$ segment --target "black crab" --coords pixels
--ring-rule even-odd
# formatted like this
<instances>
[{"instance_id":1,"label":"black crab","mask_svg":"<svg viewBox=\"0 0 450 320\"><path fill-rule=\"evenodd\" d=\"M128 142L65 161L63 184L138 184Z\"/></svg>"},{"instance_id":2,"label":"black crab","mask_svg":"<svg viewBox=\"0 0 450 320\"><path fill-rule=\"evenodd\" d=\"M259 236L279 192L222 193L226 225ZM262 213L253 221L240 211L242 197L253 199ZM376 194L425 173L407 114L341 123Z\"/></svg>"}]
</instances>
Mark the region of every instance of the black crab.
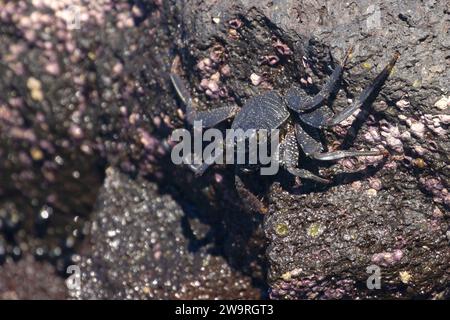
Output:
<instances>
[{"instance_id":1,"label":"black crab","mask_svg":"<svg viewBox=\"0 0 450 320\"><path fill-rule=\"evenodd\" d=\"M326 184L331 181L299 167L300 147L306 156L316 160L331 161L349 157L387 155L381 151L360 151L344 150L325 152L322 143L309 133L310 129L318 130L337 125L345 120L373 98L387 79L400 55L397 51L389 62L370 84L349 107L334 115L326 104L338 89L345 66L351 56L352 47L347 52L341 64L337 65L329 78L322 88L315 96L311 97L298 87L294 86L288 90L285 96L274 90L269 91L260 95L250 98L242 107L232 106L219 107L208 111L199 111L195 110L192 99L183 80L175 72L170 75L173 85L179 97L185 105L187 122L191 125L196 121L201 120L204 128L213 127L227 119L234 117L231 128L245 131L249 129L269 131L273 129L283 128L285 133L279 145L279 160L281 165L291 174L300 178L307 179ZM235 182L238 193L250 202L251 206L258 211L263 212L267 210L258 198L245 187L238 173L247 166L236 166ZM210 165L205 162L199 166L190 166L197 175L202 175Z\"/></svg>"}]
</instances>

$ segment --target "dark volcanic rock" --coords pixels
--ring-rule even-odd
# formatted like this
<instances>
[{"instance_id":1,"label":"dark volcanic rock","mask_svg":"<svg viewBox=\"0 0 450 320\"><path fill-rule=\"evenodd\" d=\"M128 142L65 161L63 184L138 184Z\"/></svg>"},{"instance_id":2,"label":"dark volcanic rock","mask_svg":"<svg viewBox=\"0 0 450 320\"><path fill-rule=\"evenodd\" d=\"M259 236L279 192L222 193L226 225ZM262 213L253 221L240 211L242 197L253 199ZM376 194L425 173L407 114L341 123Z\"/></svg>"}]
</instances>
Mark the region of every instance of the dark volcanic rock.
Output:
<instances>
[{"instance_id":1,"label":"dark volcanic rock","mask_svg":"<svg viewBox=\"0 0 450 320\"><path fill-rule=\"evenodd\" d=\"M104 299L143 299L147 298L172 299L211 299L215 298L230 299L240 298L251 299L261 298L261 290L252 284L252 278L230 267L215 243L208 241L208 237L211 227L195 219L188 219L179 204L168 194L160 194L156 185L141 179L133 180L114 169L108 169L104 186L100 193L93 219L90 241L92 253L82 257L80 266L82 271L82 286L79 292L73 291L71 296L87 299L99 298Z\"/></svg>"},{"instance_id":2,"label":"dark volcanic rock","mask_svg":"<svg viewBox=\"0 0 450 320\"><path fill-rule=\"evenodd\" d=\"M368 182L355 183L348 187L344 186L334 187L330 191L311 195L295 195L279 191L274 193L272 211L266 220L265 229L271 243L268 252L271 268L270 278L273 284L271 296L275 298L336 298L405 297L418 296L430 298L439 298L449 294L448 282L449 263L450 259L449 240L446 235L448 224L443 213L420 192L414 179L403 174L392 175L397 182L387 181L382 190L373 192ZM366 281L373 272L367 273L366 268L373 265L380 266L382 290L369 290L366 285ZM400 186L402 193L398 196Z\"/></svg>"},{"instance_id":3,"label":"dark volcanic rock","mask_svg":"<svg viewBox=\"0 0 450 320\"><path fill-rule=\"evenodd\" d=\"M377 5L369 1L347 4L337 1L244 1L223 2L212 1L191 1L185 5L181 33L185 45L179 50L191 92L199 98L199 108L211 108L225 104L242 104L250 97L272 88L284 91L294 82L301 83L304 88L314 94L329 72L329 49L335 59L341 59L346 48L352 45L356 48L344 77L343 89L337 96L334 106L339 111L364 87L396 50L402 55L388 81L372 107L327 132L328 149L345 148L376 148L388 150L391 155L385 162L375 158L340 161L334 166L303 160L303 166L314 168L319 164L328 168L318 171L325 175L337 175L332 186L325 188L302 180L302 186L294 186L282 174L274 180L281 182L268 193L270 212L266 219L265 230L270 243L267 255L270 266L270 280L273 298L407 297L448 297L450 255L448 234L449 184L449 86L449 5L443 2L389 1ZM381 268L382 289L370 291L366 286L366 268L374 264ZM356 174L343 174L343 170L360 172Z\"/></svg>"},{"instance_id":4,"label":"dark volcanic rock","mask_svg":"<svg viewBox=\"0 0 450 320\"><path fill-rule=\"evenodd\" d=\"M167 127L176 113L175 99L160 93L169 86L163 72L169 64L169 26L172 16L170 7L163 11L161 1L116 1L104 0L88 3L79 0L67 1L11 1L0 3L0 36L2 44L0 55L0 206L8 207L12 201L21 217L20 230L12 237L8 236L8 243L23 247L35 254L58 260L54 253L65 252L64 244L83 237L83 224L87 220L104 177L105 163L116 163L124 170L133 174L140 172L146 174L158 171L153 165L159 144L151 131L157 126L161 136L167 135ZM59 271L65 272L63 262ZM46 218L42 221L42 211Z\"/></svg>"},{"instance_id":5,"label":"dark volcanic rock","mask_svg":"<svg viewBox=\"0 0 450 320\"><path fill-rule=\"evenodd\" d=\"M334 62L341 59L349 45L356 47L334 105L336 111L343 109L365 87L396 50L402 55L386 85L371 107L325 133L328 148L387 149L389 158L346 159L333 166L304 159L301 164L326 176L337 175L331 186L323 187L302 180L300 187L287 175L265 178L250 176L256 186L274 186L261 193L270 208L263 227L270 244L267 253L273 298L406 297L448 297L449 235L449 91L450 65L449 4L444 1L384 1L376 5L367 0L348 3L336 0L268 1L220 1L100 0L90 4L80 0L70 1L81 13L80 29L68 28L66 1L4 1L0 4L0 215L0 259L17 258L28 251L57 263L61 272L72 259L75 239L81 238L108 165L122 170L110 170L93 217L96 227L91 233L83 255L84 287L78 298L259 297L265 270L260 224L262 217L246 215L232 185L233 168L212 168L201 178L195 178L186 168L176 168L168 161L166 139L172 130L183 125L182 109L166 76L171 66L186 79L200 109L245 103L247 99L272 88L284 92L295 82L313 95L324 82ZM365 285L367 267L374 264L381 268L382 289L370 291ZM343 171L361 172L346 176Z\"/></svg>"},{"instance_id":6,"label":"dark volcanic rock","mask_svg":"<svg viewBox=\"0 0 450 320\"><path fill-rule=\"evenodd\" d=\"M65 299L68 297L67 290L64 280L60 276L56 274L53 266L47 262L38 262L29 254L24 257L19 262L15 262L9 259L0 267L0 299L28 299L26 300Z\"/></svg>"}]
</instances>

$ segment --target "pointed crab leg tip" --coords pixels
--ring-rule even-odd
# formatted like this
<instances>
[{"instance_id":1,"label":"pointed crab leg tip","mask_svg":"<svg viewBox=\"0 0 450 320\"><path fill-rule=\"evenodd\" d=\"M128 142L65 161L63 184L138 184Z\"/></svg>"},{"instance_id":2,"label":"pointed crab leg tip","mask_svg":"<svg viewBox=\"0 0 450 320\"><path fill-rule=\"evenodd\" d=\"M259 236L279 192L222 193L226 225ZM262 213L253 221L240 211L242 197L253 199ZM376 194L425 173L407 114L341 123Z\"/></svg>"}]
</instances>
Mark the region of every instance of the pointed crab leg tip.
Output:
<instances>
[{"instance_id":1,"label":"pointed crab leg tip","mask_svg":"<svg viewBox=\"0 0 450 320\"><path fill-rule=\"evenodd\" d=\"M351 44L347 50L347 51L344 58L343 65L345 65L352 57L352 55L354 48Z\"/></svg>"},{"instance_id":2,"label":"pointed crab leg tip","mask_svg":"<svg viewBox=\"0 0 450 320\"><path fill-rule=\"evenodd\" d=\"M315 179L311 179L314 181L318 183L324 184L327 185L331 183L332 181L332 180L320 177L316 177Z\"/></svg>"},{"instance_id":3,"label":"pointed crab leg tip","mask_svg":"<svg viewBox=\"0 0 450 320\"><path fill-rule=\"evenodd\" d=\"M268 213L268 211L269 211L267 207L262 207L258 209L259 213L264 215Z\"/></svg>"},{"instance_id":4,"label":"pointed crab leg tip","mask_svg":"<svg viewBox=\"0 0 450 320\"><path fill-rule=\"evenodd\" d=\"M353 53L354 47L353 45L350 45L347 51L347 56L349 56Z\"/></svg>"},{"instance_id":5,"label":"pointed crab leg tip","mask_svg":"<svg viewBox=\"0 0 450 320\"><path fill-rule=\"evenodd\" d=\"M388 150L381 150L379 151L373 151L373 154L367 156L379 156L388 157L390 154Z\"/></svg>"},{"instance_id":6,"label":"pointed crab leg tip","mask_svg":"<svg viewBox=\"0 0 450 320\"><path fill-rule=\"evenodd\" d=\"M400 58L401 54L397 51L396 51L393 56L390 62L389 63L388 69L389 67L390 71L394 66L399 58Z\"/></svg>"},{"instance_id":7,"label":"pointed crab leg tip","mask_svg":"<svg viewBox=\"0 0 450 320\"><path fill-rule=\"evenodd\" d=\"M388 150L384 150L380 152L380 156L381 155L384 157L388 157L390 154Z\"/></svg>"}]
</instances>

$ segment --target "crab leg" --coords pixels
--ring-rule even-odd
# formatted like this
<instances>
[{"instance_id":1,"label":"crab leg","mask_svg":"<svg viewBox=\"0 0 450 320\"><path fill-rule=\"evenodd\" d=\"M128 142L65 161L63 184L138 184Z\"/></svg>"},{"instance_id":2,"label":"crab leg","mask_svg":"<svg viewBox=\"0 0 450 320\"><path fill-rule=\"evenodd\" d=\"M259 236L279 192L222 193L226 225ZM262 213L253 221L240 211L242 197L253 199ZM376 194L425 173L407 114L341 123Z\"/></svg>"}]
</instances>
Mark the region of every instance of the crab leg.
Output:
<instances>
[{"instance_id":1,"label":"crab leg","mask_svg":"<svg viewBox=\"0 0 450 320\"><path fill-rule=\"evenodd\" d=\"M196 176L200 176L209 168L210 164L203 162L203 163L197 166L193 164L189 164L188 167L193 171Z\"/></svg>"},{"instance_id":2,"label":"crab leg","mask_svg":"<svg viewBox=\"0 0 450 320\"><path fill-rule=\"evenodd\" d=\"M375 156L382 155L385 153L381 151L356 151L344 150L340 150L338 151L319 153L314 153L310 156L317 160L327 161L334 160L338 160L344 158L350 157L367 156Z\"/></svg>"},{"instance_id":3,"label":"crab leg","mask_svg":"<svg viewBox=\"0 0 450 320\"><path fill-rule=\"evenodd\" d=\"M284 140L280 146L281 157L284 166L288 172L292 174L301 178L312 180L322 183L329 183L330 181L314 174L304 169L298 168L299 152L297 141L295 133L295 130L291 129L286 135Z\"/></svg>"},{"instance_id":4,"label":"crab leg","mask_svg":"<svg viewBox=\"0 0 450 320\"><path fill-rule=\"evenodd\" d=\"M222 152L217 153L219 154L213 155L212 155L205 160L204 162L197 166L193 164L190 164L189 167L195 174L197 176L201 176L218 158L222 157Z\"/></svg>"},{"instance_id":5,"label":"crab leg","mask_svg":"<svg viewBox=\"0 0 450 320\"><path fill-rule=\"evenodd\" d=\"M193 125L194 121L202 121L202 126L206 128L212 127L221 122L236 115L240 108L235 106L229 106L217 108L207 111L196 111L193 106L193 102L191 97L182 79L176 74L171 73L170 76L173 85L179 97L186 107L186 117L189 124Z\"/></svg>"},{"instance_id":6,"label":"crab leg","mask_svg":"<svg viewBox=\"0 0 450 320\"><path fill-rule=\"evenodd\" d=\"M347 52L342 64L337 65L334 70L332 74L328 80L322 88L318 94L311 98L305 98L300 94L298 89L294 87L289 90L286 97L287 104L290 109L299 113L312 110L323 104L338 87L339 86L341 77L345 66L351 55L352 47L350 47Z\"/></svg>"},{"instance_id":7,"label":"crab leg","mask_svg":"<svg viewBox=\"0 0 450 320\"><path fill-rule=\"evenodd\" d=\"M268 212L268 210L261 200L260 200L246 187L244 183L240 177L237 168L235 171L235 187L239 196L243 200L244 204L252 210L258 212L262 214L264 214Z\"/></svg>"},{"instance_id":8,"label":"crab leg","mask_svg":"<svg viewBox=\"0 0 450 320\"><path fill-rule=\"evenodd\" d=\"M381 155L384 153L380 151L359 151L343 150L328 152L323 152L323 148L321 143L312 137L298 124L296 124L295 129L297 140L303 151L306 155L314 159L324 161L338 160L344 158L350 157L367 156L374 156Z\"/></svg>"},{"instance_id":9,"label":"crab leg","mask_svg":"<svg viewBox=\"0 0 450 320\"><path fill-rule=\"evenodd\" d=\"M362 107L367 100L371 97L373 93L380 89L383 84L390 74L394 66L400 55L397 51L393 57L390 61L367 88L362 92L357 100L351 106L339 113L331 119L324 125L328 126L332 126L338 124L346 119L351 115L357 110Z\"/></svg>"}]
</instances>

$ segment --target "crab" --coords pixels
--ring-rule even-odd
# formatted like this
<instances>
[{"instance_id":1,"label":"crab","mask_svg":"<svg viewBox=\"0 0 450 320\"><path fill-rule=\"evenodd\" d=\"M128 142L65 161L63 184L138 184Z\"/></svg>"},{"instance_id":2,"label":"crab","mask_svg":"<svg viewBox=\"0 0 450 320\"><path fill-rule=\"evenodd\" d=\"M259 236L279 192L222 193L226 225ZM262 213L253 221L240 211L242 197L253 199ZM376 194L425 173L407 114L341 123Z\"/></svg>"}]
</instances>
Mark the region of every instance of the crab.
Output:
<instances>
[{"instance_id":1,"label":"crab","mask_svg":"<svg viewBox=\"0 0 450 320\"><path fill-rule=\"evenodd\" d=\"M304 91L297 86L291 87L284 96L279 91L271 90L251 98L242 107L234 106L225 106L206 111L197 111L194 107L192 98L187 89L186 85L179 75L171 73L170 78L177 94L186 107L186 121L191 125L196 121L202 121L204 128L213 127L226 120L234 117L230 128L245 131L249 129L260 130L283 129L284 134L279 145L280 165L291 174L302 179L308 179L325 185L332 181L299 167L300 148L306 156L320 161L333 161L349 157L373 156L386 155L384 151L366 151L342 150L326 152L322 144L313 133L337 125L345 120L358 110L377 94L390 74L399 56L397 51L388 63L352 104L337 114L332 113L327 104L338 90L344 69L351 56L352 48L349 48L341 62L334 69L331 75L318 93L312 97L308 96ZM238 173L245 171L249 166L241 165L236 167L235 176L235 184L239 194L247 201L254 210L264 213L268 210L263 204L252 192L248 191ZM210 165L205 162L199 166L190 166L197 175L202 175Z\"/></svg>"}]
</instances>

